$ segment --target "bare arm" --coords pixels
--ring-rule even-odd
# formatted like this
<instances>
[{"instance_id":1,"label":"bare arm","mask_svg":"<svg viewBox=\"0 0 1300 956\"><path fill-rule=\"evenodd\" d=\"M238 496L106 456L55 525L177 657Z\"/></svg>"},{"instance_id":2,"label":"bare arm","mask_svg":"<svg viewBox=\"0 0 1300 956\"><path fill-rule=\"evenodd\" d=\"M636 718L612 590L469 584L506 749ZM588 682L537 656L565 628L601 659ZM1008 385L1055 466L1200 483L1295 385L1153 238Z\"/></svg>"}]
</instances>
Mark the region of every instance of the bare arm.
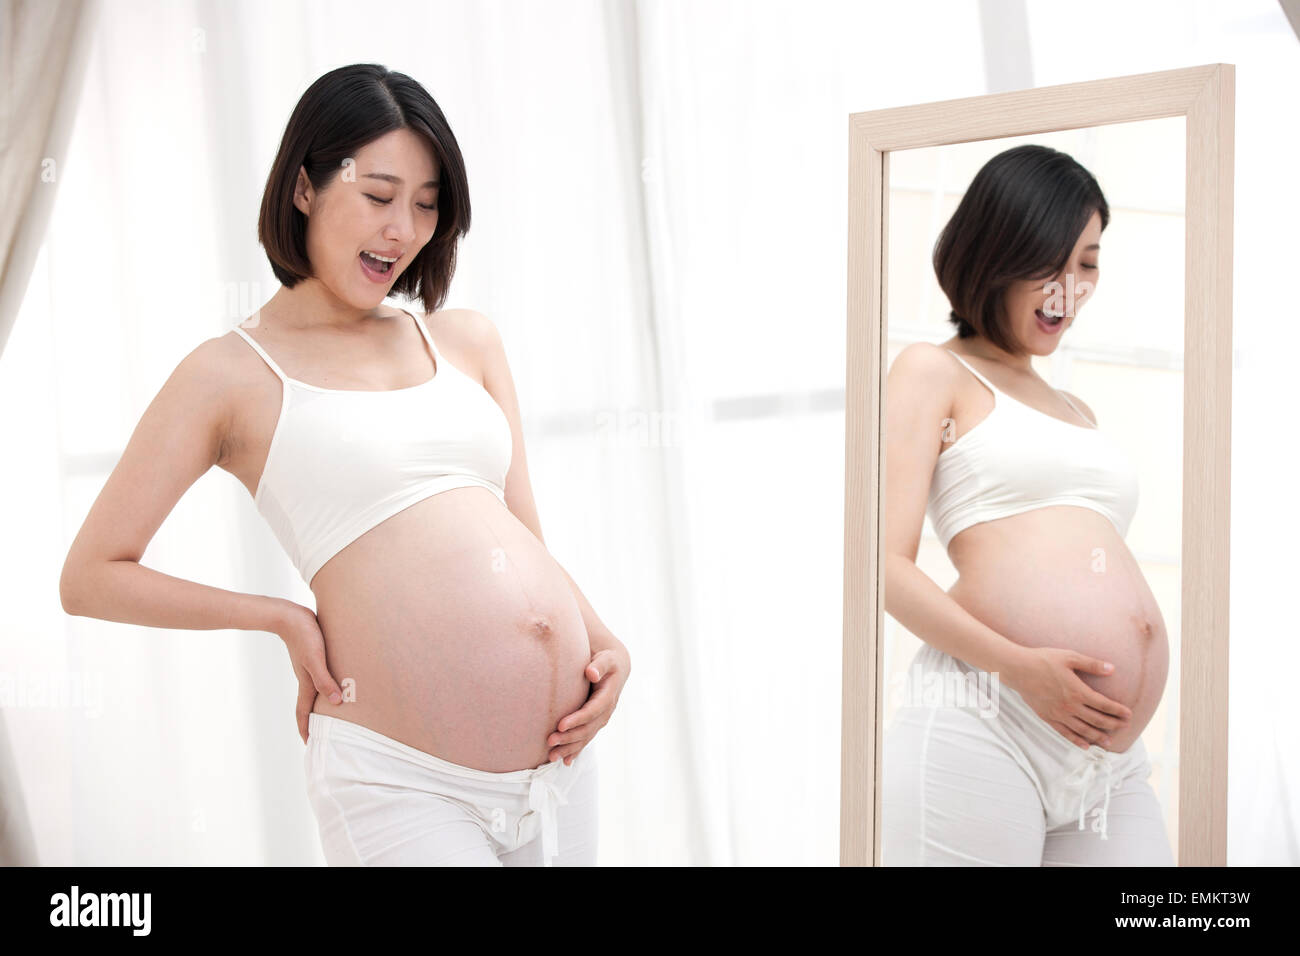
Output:
<instances>
[{"instance_id":1,"label":"bare arm","mask_svg":"<svg viewBox=\"0 0 1300 956\"><path fill-rule=\"evenodd\" d=\"M89 511L66 556L59 584L62 606L69 614L153 627L203 630L231 628L276 631L293 603L281 599L229 591L178 578L141 565L140 560L158 528L184 492L222 457L229 424L229 385L221 378L217 340L208 340L180 361L142 416L118 462Z\"/></svg>"},{"instance_id":2,"label":"bare arm","mask_svg":"<svg viewBox=\"0 0 1300 956\"><path fill-rule=\"evenodd\" d=\"M1024 648L988 627L968 612L915 565L932 474L942 447L946 420L950 422L959 366L932 344L917 343L904 348L891 365L886 388L885 523L885 610L909 631L937 649L988 672L1010 673L1022 656Z\"/></svg>"}]
</instances>

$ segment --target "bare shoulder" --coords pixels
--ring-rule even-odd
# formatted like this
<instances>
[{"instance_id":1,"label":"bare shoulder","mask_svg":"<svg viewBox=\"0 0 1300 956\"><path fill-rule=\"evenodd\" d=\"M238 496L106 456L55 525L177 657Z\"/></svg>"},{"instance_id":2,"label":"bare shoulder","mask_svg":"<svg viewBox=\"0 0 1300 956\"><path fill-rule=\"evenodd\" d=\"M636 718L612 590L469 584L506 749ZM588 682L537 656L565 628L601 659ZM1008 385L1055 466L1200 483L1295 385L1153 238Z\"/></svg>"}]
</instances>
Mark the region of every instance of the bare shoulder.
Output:
<instances>
[{"instance_id":1,"label":"bare shoulder","mask_svg":"<svg viewBox=\"0 0 1300 956\"><path fill-rule=\"evenodd\" d=\"M894 359L889 371L889 379L896 384L913 385L939 385L958 382L960 378L960 367L942 346L927 342L914 342L904 347Z\"/></svg>"},{"instance_id":2,"label":"bare shoulder","mask_svg":"<svg viewBox=\"0 0 1300 956\"><path fill-rule=\"evenodd\" d=\"M1097 424L1096 415L1089 406L1076 396L1064 390L1058 390L1071 402L1077 406L1091 422L1095 427Z\"/></svg>"},{"instance_id":3,"label":"bare shoulder","mask_svg":"<svg viewBox=\"0 0 1300 956\"><path fill-rule=\"evenodd\" d=\"M447 309L432 313L422 313L420 317L425 323L440 350L455 364L478 380L483 381L487 369L494 365L503 350L502 340L496 325L483 313L469 309Z\"/></svg>"},{"instance_id":4,"label":"bare shoulder","mask_svg":"<svg viewBox=\"0 0 1300 956\"><path fill-rule=\"evenodd\" d=\"M223 334L206 340L193 350L190 356L211 380L215 387L219 387L232 403L249 387L274 387L278 394L279 383L263 358L233 328Z\"/></svg>"},{"instance_id":5,"label":"bare shoulder","mask_svg":"<svg viewBox=\"0 0 1300 956\"><path fill-rule=\"evenodd\" d=\"M195 435L201 435L214 455L214 464L224 458L228 444L236 401L242 381L251 377L232 346L238 344L228 341L238 337L232 332L202 341L181 358L156 394L146 415L150 420L171 422ZM244 344L244 351L253 354Z\"/></svg>"},{"instance_id":6,"label":"bare shoulder","mask_svg":"<svg viewBox=\"0 0 1300 956\"><path fill-rule=\"evenodd\" d=\"M449 340L453 344L467 349L476 350L493 347L500 342L501 337L494 323L483 313L469 309L447 309L432 313L425 313L422 317L433 336Z\"/></svg>"},{"instance_id":7,"label":"bare shoulder","mask_svg":"<svg viewBox=\"0 0 1300 956\"><path fill-rule=\"evenodd\" d=\"M245 366L252 368L262 360L246 345L239 342L237 334L233 330L223 335L212 337L201 342L179 361L169 380L173 385L189 390L203 391L210 397L231 395L239 383L231 373L238 374ZM252 364L244 361L249 357L253 359Z\"/></svg>"}]
</instances>

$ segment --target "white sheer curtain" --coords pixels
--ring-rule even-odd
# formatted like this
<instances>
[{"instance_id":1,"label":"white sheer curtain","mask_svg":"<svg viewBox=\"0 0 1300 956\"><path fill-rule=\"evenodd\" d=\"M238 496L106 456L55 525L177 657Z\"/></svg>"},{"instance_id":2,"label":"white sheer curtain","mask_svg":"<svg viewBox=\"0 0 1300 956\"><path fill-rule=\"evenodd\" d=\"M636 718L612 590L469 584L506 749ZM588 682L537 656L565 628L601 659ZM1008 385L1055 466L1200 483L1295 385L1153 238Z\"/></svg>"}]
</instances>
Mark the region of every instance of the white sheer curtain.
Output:
<instances>
[{"instance_id":1,"label":"white sheer curtain","mask_svg":"<svg viewBox=\"0 0 1300 956\"><path fill-rule=\"evenodd\" d=\"M684 387L693 440L683 448L684 504L674 512L689 528L691 625L698 691L689 697L698 747L709 860L742 864L834 864L838 861L840 670L842 626L847 115L856 110L984 92L978 14L974 4L952 5L946 29L932 30L933 13L918 5L646 2L638 5L648 204L662 326L677 339L664 374ZM920 56L943 70L917 69Z\"/></svg>"},{"instance_id":2,"label":"white sheer curtain","mask_svg":"<svg viewBox=\"0 0 1300 956\"><path fill-rule=\"evenodd\" d=\"M5 708L13 752L42 863L319 863L293 716L295 684L277 638L263 633L156 630L68 617L58 605L57 577L66 548L142 411L180 357L270 296L276 286L253 234L260 191L290 109L313 78L347 62L380 62L422 81L444 108L466 153L475 216L448 304L484 310L502 329L521 399L533 481L548 545L634 656L634 673L612 723L601 732L601 864L832 864L837 861L842 550L846 133L848 112L980 93L1018 73L987 70L980 36L1027 5L747 2L394 2L374 25L344 2L109 2L87 64L88 79L50 228L0 369L0 447L5 447L2 660L47 698ZM1050 4L1027 4L1032 78L1037 85L1223 60L1238 63L1237 329L1246 369L1237 375L1230 862L1297 862L1295 748L1283 746L1281 708L1263 691L1296 655L1283 543L1299 530L1287 509L1264 510L1295 451L1266 428L1286 406L1283 352L1264 339L1288 310L1262 298L1281 275L1297 204L1291 165L1297 133L1268 111L1296 86L1295 40L1275 3L1256 0L1226 8L1158 2L1141 44L1126 46L1133 5L1106 2L1069 21ZM236 481L214 470L182 499L143 558L149 566L216 586L312 601Z\"/></svg>"},{"instance_id":3,"label":"white sheer curtain","mask_svg":"<svg viewBox=\"0 0 1300 956\"><path fill-rule=\"evenodd\" d=\"M63 158L80 96L86 49L97 19L97 4L80 0L57 0L39 5L0 0L0 181L4 199L0 203L0 350L2 354L27 287L60 181L59 159ZM31 865L37 862L36 849L16 766L0 709L0 865ZM15 672L7 669L0 679L0 708L10 706Z\"/></svg>"}]
</instances>

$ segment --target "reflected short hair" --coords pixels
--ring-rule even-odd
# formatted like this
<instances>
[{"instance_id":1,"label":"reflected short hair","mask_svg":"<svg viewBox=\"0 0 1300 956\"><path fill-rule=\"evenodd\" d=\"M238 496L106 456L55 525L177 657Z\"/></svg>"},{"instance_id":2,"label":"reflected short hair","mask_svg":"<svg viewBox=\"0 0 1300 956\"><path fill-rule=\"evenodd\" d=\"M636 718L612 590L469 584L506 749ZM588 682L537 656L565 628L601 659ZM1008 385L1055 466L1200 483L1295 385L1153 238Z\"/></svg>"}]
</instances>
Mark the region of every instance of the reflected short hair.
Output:
<instances>
[{"instance_id":1,"label":"reflected short hair","mask_svg":"<svg viewBox=\"0 0 1300 956\"><path fill-rule=\"evenodd\" d=\"M952 305L950 320L957 328L959 339L981 335L997 347L1016 355L1021 349L1007 326L1003 305L1005 291L1014 280L1049 279L1061 271L1094 211L1099 212L1103 231L1109 222L1109 206L1094 176L1069 155L1046 146L1029 144L1009 149L991 158L978 172L934 245L932 262L939 284Z\"/></svg>"},{"instance_id":2,"label":"reflected short hair","mask_svg":"<svg viewBox=\"0 0 1300 956\"><path fill-rule=\"evenodd\" d=\"M470 204L464 162L457 142L439 106L421 84L406 75L375 64L357 64L334 69L314 81L299 100L289 120L265 186L258 223L258 237L265 250L276 278L288 288L313 275L306 248L307 217L292 203L298 171L302 167L316 191L323 190L362 147L393 130L408 128L428 142L439 164L438 219L435 233L393 285L391 292L422 300L424 312L436 312L446 299L455 265L457 243L470 226Z\"/></svg>"}]
</instances>

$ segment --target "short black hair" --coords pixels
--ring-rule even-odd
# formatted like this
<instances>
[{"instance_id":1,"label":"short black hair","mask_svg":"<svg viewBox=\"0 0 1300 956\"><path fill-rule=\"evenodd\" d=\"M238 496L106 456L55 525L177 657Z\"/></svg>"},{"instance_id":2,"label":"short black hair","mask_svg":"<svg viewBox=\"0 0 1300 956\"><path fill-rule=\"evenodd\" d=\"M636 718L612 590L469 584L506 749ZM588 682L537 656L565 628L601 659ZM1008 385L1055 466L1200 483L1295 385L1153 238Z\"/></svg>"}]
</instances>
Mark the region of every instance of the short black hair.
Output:
<instances>
[{"instance_id":1,"label":"short black hair","mask_svg":"<svg viewBox=\"0 0 1300 956\"><path fill-rule=\"evenodd\" d=\"M1013 340L1002 309L1005 290L1016 280L1054 277L1062 269L1094 211L1099 212L1103 231L1110 220L1108 204L1094 176L1069 155L1044 145L1027 144L1011 148L991 158L977 173L933 248L933 264L939 284L951 303L950 321L956 325L960 339L981 335L1000 348L1016 355L1022 348Z\"/></svg>"},{"instance_id":2,"label":"short black hair","mask_svg":"<svg viewBox=\"0 0 1300 956\"><path fill-rule=\"evenodd\" d=\"M439 163L438 218L435 233L393 285L391 292L422 300L424 312L436 312L446 299L455 265L457 243L470 227L470 205L466 174L460 148L439 106L421 84L404 74L377 64L357 64L334 69L315 80L299 100L288 122L264 189L257 232L277 279L288 288L313 275L306 251L306 217L292 202L299 169L303 167L314 188L321 191L362 147L391 131L406 128L428 141Z\"/></svg>"}]
</instances>

